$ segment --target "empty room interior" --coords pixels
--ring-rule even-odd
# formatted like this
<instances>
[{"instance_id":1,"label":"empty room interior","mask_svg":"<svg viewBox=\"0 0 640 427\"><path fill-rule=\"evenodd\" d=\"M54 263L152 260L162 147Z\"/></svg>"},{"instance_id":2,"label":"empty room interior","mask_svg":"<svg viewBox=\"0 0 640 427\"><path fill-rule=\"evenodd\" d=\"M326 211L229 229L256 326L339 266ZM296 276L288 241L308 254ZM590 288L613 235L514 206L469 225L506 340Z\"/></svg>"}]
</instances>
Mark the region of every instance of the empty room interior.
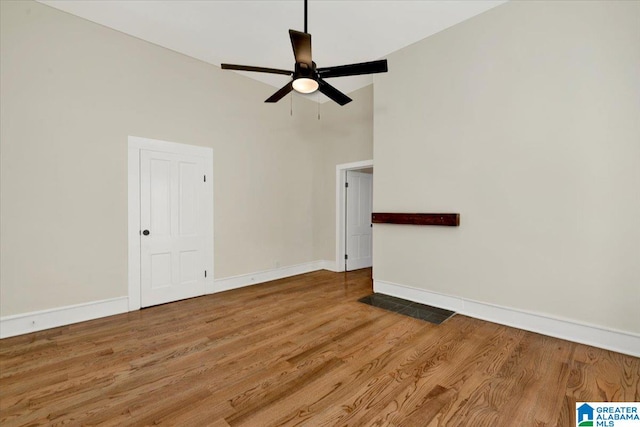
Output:
<instances>
[{"instance_id":1,"label":"empty room interior","mask_svg":"<svg viewBox=\"0 0 640 427\"><path fill-rule=\"evenodd\" d=\"M551 426L640 425L633 413L640 403L640 1L324 1L122 1L0 0L0 424L4 426L58 425L287 426ZM628 409L628 425L608 414L583 411L606 401Z\"/></svg>"}]
</instances>

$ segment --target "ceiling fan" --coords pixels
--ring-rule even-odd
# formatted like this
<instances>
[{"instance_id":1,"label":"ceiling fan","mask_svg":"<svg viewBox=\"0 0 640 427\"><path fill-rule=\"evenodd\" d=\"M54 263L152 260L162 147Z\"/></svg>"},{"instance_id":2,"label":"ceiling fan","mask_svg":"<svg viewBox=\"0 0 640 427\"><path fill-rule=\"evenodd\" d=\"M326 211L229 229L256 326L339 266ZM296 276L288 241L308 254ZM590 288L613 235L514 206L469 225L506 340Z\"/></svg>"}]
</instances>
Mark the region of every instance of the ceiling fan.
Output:
<instances>
[{"instance_id":1,"label":"ceiling fan","mask_svg":"<svg viewBox=\"0 0 640 427\"><path fill-rule=\"evenodd\" d=\"M386 59L375 61L330 67L317 68L312 59L311 36L307 31L307 0L304 0L304 32L289 30L295 61L294 71L261 67L221 63L222 69L280 74L292 76L292 80L266 100L267 103L275 103L293 90L305 94L312 93L318 90L331 99L342 106L352 101L349 97L328 83L324 79L328 78L359 75L388 72Z\"/></svg>"}]
</instances>

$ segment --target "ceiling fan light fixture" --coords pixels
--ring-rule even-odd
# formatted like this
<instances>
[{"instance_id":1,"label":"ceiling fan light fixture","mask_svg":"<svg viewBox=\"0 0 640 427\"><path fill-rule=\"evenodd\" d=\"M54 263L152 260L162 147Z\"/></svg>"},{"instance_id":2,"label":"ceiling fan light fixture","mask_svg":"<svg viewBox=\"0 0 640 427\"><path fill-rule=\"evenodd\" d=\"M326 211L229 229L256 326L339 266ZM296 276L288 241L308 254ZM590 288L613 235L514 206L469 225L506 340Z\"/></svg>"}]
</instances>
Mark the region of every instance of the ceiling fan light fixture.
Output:
<instances>
[{"instance_id":1,"label":"ceiling fan light fixture","mask_svg":"<svg viewBox=\"0 0 640 427\"><path fill-rule=\"evenodd\" d=\"M387 59L360 63L343 65L331 67L317 68L316 64L312 59L311 36L307 29L307 4L308 0L304 0L304 32L290 29L289 34L295 60L295 66L294 71L262 67L222 63L220 68L239 71L248 71L275 74L285 74L292 77L287 84L264 101L268 103L275 103L294 90L299 93L308 94L318 91L342 106L353 100L324 80L328 78L360 75L387 72Z\"/></svg>"},{"instance_id":2,"label":"ceiling fan light fixture","mask_svg":"<svg viewBox=\"0 0 640 427\"><path fill-rule=\"evenodd\" d=\"M307 94L315 92L319 86L318 82L311 78L301 77L294 80L292 84L293 85L293 89L300 93Z\"/></svg>"}]
</instances>

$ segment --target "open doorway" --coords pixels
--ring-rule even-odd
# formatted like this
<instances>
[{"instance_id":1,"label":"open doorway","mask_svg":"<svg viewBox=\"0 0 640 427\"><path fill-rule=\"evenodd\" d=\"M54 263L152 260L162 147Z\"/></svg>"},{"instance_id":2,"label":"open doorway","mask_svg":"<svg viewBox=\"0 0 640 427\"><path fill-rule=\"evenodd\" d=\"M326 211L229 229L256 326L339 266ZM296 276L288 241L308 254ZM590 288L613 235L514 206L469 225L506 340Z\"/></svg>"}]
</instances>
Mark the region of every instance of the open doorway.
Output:
<instances>
[{"instance_id":1,"label":"open doorway","mask_svg":"<svg viewBox=\"0 0 640 427\"><path fill-rule=\"evenodd\" d=\"M349 271L372 266L372 232L371 221L373 177L373 160L336 165L336 271Z\"/></svg>"}]
</instances>

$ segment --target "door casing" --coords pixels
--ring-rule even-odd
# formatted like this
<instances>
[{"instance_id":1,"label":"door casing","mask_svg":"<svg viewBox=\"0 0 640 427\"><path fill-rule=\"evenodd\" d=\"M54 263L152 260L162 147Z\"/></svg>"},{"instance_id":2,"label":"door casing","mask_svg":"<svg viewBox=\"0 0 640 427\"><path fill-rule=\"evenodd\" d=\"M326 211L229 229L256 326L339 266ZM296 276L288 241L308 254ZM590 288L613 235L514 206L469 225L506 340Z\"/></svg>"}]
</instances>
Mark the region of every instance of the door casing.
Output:
<instances>
[{"instance_id":1,"label":"door casing","mask_svg":"<svg viewBox=\"0 0 640 427\"><path fill-rule=\"evenodd\" d=\"M132 136L128 136L128 289L129 311L139 310L141 306L141 258L140 233L141 229L140 186L140 150L148 150L168 153L189 155L201 157L205 160L205 172L207 180L211 180L211 190L208 194L209 198L206 203L205 214L208 219L205 223L205 243L204 254L206 261L207 278L205 280L205 290L206 294L214 292L214 267L213 226L213 149L206 147L202 147Z\"/></svg>"},{"instance_id":2,"label":"door casing","mask_svg":"<svg viewBox=\"0 0 640 427\"><path fill-rule=\"evenodd\" d=\"M345 232L345 215L346 217L345 194L346 170L354 170L367 169L373 167L375 175L375 169L373 160L365 160L361 161L336 165L336 250L335 271L340 272L345 272L345 244L344 240Z\"/></svg>"}]
</instances>

